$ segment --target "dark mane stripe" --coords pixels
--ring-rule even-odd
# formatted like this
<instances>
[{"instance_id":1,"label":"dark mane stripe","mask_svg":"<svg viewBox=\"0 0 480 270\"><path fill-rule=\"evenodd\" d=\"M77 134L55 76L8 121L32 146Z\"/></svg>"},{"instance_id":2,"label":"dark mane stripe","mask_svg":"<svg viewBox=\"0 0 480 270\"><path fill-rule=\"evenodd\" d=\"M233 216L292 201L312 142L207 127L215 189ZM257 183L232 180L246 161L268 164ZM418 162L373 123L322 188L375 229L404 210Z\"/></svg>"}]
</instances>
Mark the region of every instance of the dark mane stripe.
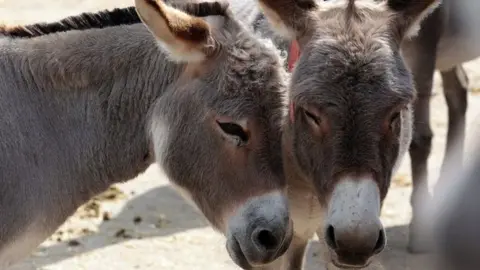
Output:
<instances>
[{"instance_id":1,"label":"dark mane stripe","mask_svg":"<svg viewBox=\"0 0 480 270\"><path fill-rule=\"evenodd\" d=\"M193 16L199 17L214 16L228 16L228 11L229 3L225 1L217 1L213 2L208 2L186 3L175 3L169 4L173 7L175 7ZM169 1L164 1L168 4L171 0Z\"/></svg>"},{"instance_id":2,"label":"dark mane stripe","mask_svg":"<svg viewBox=\"0 0 480 270\"><path fill-rule=\"evenodd\" d=\"M82 30L96 28L102 28L121 25L127 25L141 22L134 7L130 7L126 8L118 8L108 11L107 10L94 13L84 13L75 16L71 16L56 22L48 23L39 23L30 25L10 27L0 27L0 35L16 38L30 38L49 34L59 32L63 32L73 30Z\"/></svg>"},{"instance_id":3,"label":"dark mane stripe","mask_svg":"<svg viewBox=\"0 0 480 270\"><path fill-rule=\"evenodd\" d=\"M116 8L112 10L105 10L94 13L88 12L82 13L78 15L68 17L56 22L46 23L39 23L21 26L0 26L0 35L15 38L31 38L59 32L64 32L74 30L78 30L97 29L122 25L128 25L142 23L134 6L125 8ZM228 2L202 2L200 3L184 3L171 5L193 16L201 17L217 15L220 16L227 16L228 12ZM167 3L172 1L164 1Z\"/></svg>"},{"instance_id":4,"label":"dark mane stripe","mask_svg":"<svg viewBox=\"0 0 480 270\"><path fill-rule=\"evenodd\" d=\"M352 21L356 19L358 19L358 15L355 4L355 0L348 0L347 6L346 10L345 15L346 28L350 28L352 25Z\"/></svg>"}]
</instances>

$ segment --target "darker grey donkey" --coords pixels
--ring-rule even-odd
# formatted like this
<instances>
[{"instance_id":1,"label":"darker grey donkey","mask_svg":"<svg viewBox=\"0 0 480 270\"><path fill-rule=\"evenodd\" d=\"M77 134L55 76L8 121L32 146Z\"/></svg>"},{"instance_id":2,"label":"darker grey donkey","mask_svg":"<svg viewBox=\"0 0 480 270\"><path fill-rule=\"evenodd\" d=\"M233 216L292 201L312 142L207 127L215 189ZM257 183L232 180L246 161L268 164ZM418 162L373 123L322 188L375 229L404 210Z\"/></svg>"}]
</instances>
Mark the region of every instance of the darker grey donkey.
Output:
<instances>
[{"instance_id":1,"label":"darker grey donkey","mask_svg":"<svg viewBox=\"0 0 480 270\"><path fill-rule=\"evenodd\" d=\"M284 165L287 181L291 215L294 222L294 237L291 245L285 256L263 269L302 269L303 257L308 241L316 232L330 255L326 260L341 268L360 268L369 265L375 255L381 252L386 244L385 230L380 220L380 211L390 185L391 178L403 157L408 151L412 136L412 109L416 95L413 79L401 54L401 43L417 33L421 21L439 5L440 0L388 0L379 2L368 0L349 0L327 1L305 0L257 0L274 29L290 41L297 40L301 54L292 73L289 89L289 112L285 119L283 138Z\"/></svg>"},{"instance_id":2,"label":"darker grey donkey","mask_svg":"<svg viewBox=\"0 0 480 270\"><path fill-rule=\"evenodd\" d=\"M428 251L430 247L427 235L421 228L425 225L420 222L423 215L422 205L429 202L431 196L428 189L428 176L427 163L432 143L433 134L430 122L430 101L432 89L434 71L438 70L443 83L443 92L448 108L448 132L444 158L441 171L440 180L452 181L443 176L448 169L446 164L458 169L462 166L463 157L461 150L454 160L448 160L451 155L453 141L458 139L458 147L463 149L467 103L468 76L463 68L462 63L472 60L480 56L480 32L478 28L480 21L478 10L480 6L480 1L474 0L442 0L438 7L428 16L418 24L420 28L417 35L404 39L401 43L401 52L413 76L413 80L417 93L413 108L414 109L412 142L409 149L410 154L413 189L411 198L412 212L408 250L415 253ZM271 30L265 27L266 21L263 15L252 15L246 16L244 11L241 15L251 21L254 29L274 39L277 46L286 52L293 47L292 39L273 38ZM371 2L391 2L398 8L412 6L411 1L365 0ZM290 54L289 58L295 61L296 54ZM324 31L326 29L315 29L315 33ZM298 0L299 4L310 2ZM341 3L340 0L332 1L327 2ZM416 1L419 6L422 1ZM327 3L321 4L327 8ZM369 31L373 32L375 27Z\"/></svg>"},{"instance_id":3,"label":"darker grey donkey","mask_svg":"<svg viewBox=\"0 0 480 270\"><path fill-rule=\"evenodd\" d=\"M472 142L467 145L466 165L459 167L455 166L457 159L464 157L464 138L457 138L451 142L451 148L446 157L447 159L443 173L444 179L437 184L433 199L426 203L428 214L422 216L430 225L426 229L430 230L433 236L432 246L436 252L432 255L433 262L431 267L424 269L447 270L475 270L480 268L480 207L480 198L479 194L480 188L480 141L477 136L472 136ZM478 133L478 127L476 131L470 134ZM477 127L480 121L476 121ZM446 181L452 179L456 181Z\"/></svg>"},{"instance_id":4,"label":"darker grey donkey","mask_svg":"<svg viewBox=\"0 0 480 270\"><path fill-rule=\"evenodd\" d=\"M449 166L459 170L463 165L463 156L467 103L467 92L469 80L462 64L480 56L480 32L478 28L480 21L478 14L480 6L480 1L472 0L443 0L440 6L429 16L424 20L417 36L410 40L406 40L402 45L402 51L406 61L412 72L417 90L417 98L414 109L414 131L410 151L413 187L411 201L412 207L412 220L410 228L409 250L414 253L429 251L431 242L421 228L425 225L420 222L423 215L423 205L429 201L431 196L428 189L428 158L431 150L433 134L430 122L430 101L432 90L434 70L438 70L441 76L443 87L443 94L448 107L448 130L444 157L440 174L439 181L455 181L446 177L446 171L450 170ZM452 156L453 146L456 140L460 151Z\"/></svg>"},{"instance_id":5,"label":"darker grey donkey","mask_svg":"<svg viewBox=\"0 0 480 270\"><path fill-rule=\"evenodd\" d=\"M226 235L228 252L244 268L271 262L284 253L292 240L292 225L288 211L281 152L281 123L285 110L285 88L286 74L277 55L232 17L227 4L216 2L169 6L159 0L135 0L136 7L68 18L56 23L4 28L0 40L0 215L0 269L4 269L27 255L66 220L80 205L112 184L130 179L143 172L155 159L175 185L194 202L213 226Z\"/></svg>"}]
</instances>

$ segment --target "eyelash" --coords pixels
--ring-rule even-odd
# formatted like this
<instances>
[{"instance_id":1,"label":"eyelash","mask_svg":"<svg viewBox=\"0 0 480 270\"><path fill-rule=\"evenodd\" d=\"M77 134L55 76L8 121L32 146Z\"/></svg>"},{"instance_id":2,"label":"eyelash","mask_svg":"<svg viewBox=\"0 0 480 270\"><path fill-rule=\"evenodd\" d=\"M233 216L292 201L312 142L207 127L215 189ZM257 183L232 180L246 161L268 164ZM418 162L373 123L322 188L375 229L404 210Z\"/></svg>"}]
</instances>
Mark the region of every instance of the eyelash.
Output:
<instances>
[{"instance_id":1,"label":"eyelash","mask_svg":"<svg viewBox=\"0 0 480 270\"><path fill-rule=\"evenodd\" d=\"M237 146L241 146L247 143L249 139L249 136L240 125L233 123L228 122L226 123L218 122L217 120L217 123L223 132L227 135L235 139L236 143Z\"/></svg>"},{"instance_id":2,"label":"eyelash","mask_svg":"<svg viewBox=\"0 0 480 270\"><path fill-rule=\"evenodd\" d=\"M312 120L318 125L320 124L320 119L319 119L314 115L308 111L307 110L303 110L304 113L306 117L307 117Z\"/></svg>"},{"instance_id":3,"label":"eyelash","mask_svg":"<svg viewBox=\"0 0 480 270\"><path fill-rule=\"evenodd\" d=\"M392 125L396 124L400 119L401 117L401 113L400 111L395 113L391 116L390 121L390 127L393 128Z\"/></svg>"}]
</instances>

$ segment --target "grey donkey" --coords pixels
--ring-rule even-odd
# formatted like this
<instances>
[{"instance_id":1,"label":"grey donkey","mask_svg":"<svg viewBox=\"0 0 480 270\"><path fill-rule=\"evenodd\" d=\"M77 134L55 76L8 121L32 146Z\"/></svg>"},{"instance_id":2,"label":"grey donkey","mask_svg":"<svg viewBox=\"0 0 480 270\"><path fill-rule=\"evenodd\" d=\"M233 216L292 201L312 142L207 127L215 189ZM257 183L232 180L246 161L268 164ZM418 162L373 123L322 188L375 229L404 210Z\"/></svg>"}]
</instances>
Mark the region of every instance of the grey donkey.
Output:
<instances>
[{"instance_id":1,"label":"grey donkey","mask_svg":"<svg viewBox=\"0 0 480 270\"><path fill-rule=\"evenodd\" d=\"M424 229L428 224L423 223L421 218L424 214L424 205L431 200L428 188L428 160L432 143L433 135L430 123L430 100L432 92L433 75L435 70L439 70L443 84L443 92L448 108L448 130L446 148L439 181L451 181L444 175L448 164L454 168L461 168L463 160L463 145L465 129L465 119L467 108L468 77L461 64L472 60L480 56L480 32L476 29L480 22L480 18L477 13L480 2L475 0L443 0L435 10L422 21L418 23L419 29L416 35L402 40L401 53L412 76L417 93L414 105L414 116L412 142L409 148L411 163L413 190L411 198L412 212L408 249L411 253L429 252L431 240ZM233 6L243 21L247 20L250 27L261 35L270 38L275 41L276 46L293 62L298 60L292 49L296 45L292 40L276 36L268 26L265 16L254 7L253 0L235 1L240 8ZM454 140L458 140L459 152L456 159L450 160ZM386 0L373 0L379 2Z\"/></svg>"},{"instance_id":2,"label":"grey donkey","mask_svg":"<svg viewBox=\"0 0 480 270\"><path fill-rule=\"evenodd\" d=\"M420 22L439 6L440 0L390 0L382 2L355 0L322 1L306 0L257 0L263 12L275 30L289 41L297 40L301 53L292 74L289 89L289 111L284 121L282 149L292 218L294 222L294 235L291 246L284 256L263 269L301 269L308 240L317 232L326 251L326 262L341 268L360 268L368 266L376 255L382 251L386 244L386 234L380 219L381 208L388 191L392 177L409 148L412 137L412 116L416 93L414 82L401 53L401 46L404 40L415 35L420 27Z\"/></svg>"},{"instance_id":3,"label":"grey donkey","mask_svg":"<svg viewBox=\"0 0 480 270\"><path fill-rule=\"evenodd\" d=\"M468 77L461 64L472 60L480 56L480 32L478 28L480 21L478 14L480 2L475 0L443 0L440 6L429 16L424 20L417 36L410 40L406 40L402 45L402 52L413 75L417 91L417 98L414 109L414 131L410 151L413 186L413 191L411 199L412 209L412 219L410 227L409 251L416 253L429 251L432 247L431 240L427 238L424 229L427 224L421 221L425 211L424 207L431 199L428 188L428 158L431 150L433 134L430 123L430 100L432 93L433 76L435 70L439 70L443 84L443 92L448 108L448 130L444 157L440 174L439 181L456 181L447 177L446 173L450 167L460 170L462 166L465 132L465 122L467 106ZM451 159L455 140L459 150L454 159Z\"/></svg>"},{"instance_id":4,"label":"grey donkey","mask_svg":"<svg viewBox=\"0 0 480 270\"><path fill-rule=\"evenodd\" d=\"M423 205L427 211L423 214L422 219L428 220L431 225L426 228L433 237L430 248L434 253L429 257L432 261L423 267L424 269L447 270L472 270L479 269L480 263L480 244L479 240L480 212L478 206L480 202L479 192L480 188L480 142L477 137L473 136L466 148L464 138L458 137L451 142L451 149L447 155L444 169L442 173L446 178L436 184L434 196ZM465 154L466 158L463 165L459 167L455 166L458 158L462 158ZM472 135L478 133L478 128L473 128L477 131L470 131ZM473 124L478 127L480 118ZM468 150L464 154L464 147ZM454 179L456 181L445 181Z\"/></svg>"},{"instance_id":5,"label":"grey donkey","mask_svg":"<svg viewBox=\"0 0 480 270\"><path fill-rule=\"evenodd\" d=\"M478 228L480 227L480 198L479 194L480 188L480 142L477 137L475 140L473 147L469 147L470 152L464 166L460 167L454 167L455 159L463 156L463 139L459 138L453 141L446 165L448 169L443 172L445 176L456 181L447 181L438 183L431 203L427 204L428 210L434 214L429 216L430 221L434 221L433 231L435 238L433 247L436 252L436 260L435 269L444 270L472 270L479 269L480 265L480 232Z\"/></svg>"},{"instance_id":6,"label":"grey donkey","mask_svg":"<svg viewBox=\"0 0 480 270\"><path fill-rule=\"evenodd\" d=\"M286 111L286 75L278 55L238 22L224 2L194 3L171 6L159 0L135 0L136 7L70 17L59 22L2 28L0 42L0 216L0 269L4 269L26 256L65 221L79 206L114 183L132 179L155 161L162 167L173 184L198 207L215 229L226 235L228 252L243 267L268 263L285 253L292 239L292 226L287 201L281 151L281 120Z\"/></svg>"}]
</instances>

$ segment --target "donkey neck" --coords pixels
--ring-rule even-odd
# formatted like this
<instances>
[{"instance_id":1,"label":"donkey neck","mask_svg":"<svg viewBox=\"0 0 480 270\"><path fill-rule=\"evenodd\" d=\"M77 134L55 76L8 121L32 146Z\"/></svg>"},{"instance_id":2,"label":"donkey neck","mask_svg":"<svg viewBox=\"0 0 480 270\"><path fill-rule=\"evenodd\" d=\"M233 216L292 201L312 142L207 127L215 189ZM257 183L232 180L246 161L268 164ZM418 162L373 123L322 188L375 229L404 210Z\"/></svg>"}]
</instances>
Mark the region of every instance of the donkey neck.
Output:
<instances>
[{"instance_id":1,"label":"donkey neck","mask_svg":"<svg viewBox=\"0 0 480 270\"><path fill-rule=\"evenodd\" d=\"M110 27L101 29L92 29L80 31L76 30L51 34L28 39L12 39L13 45L26 62L31 75L40 90L51 92L79 91L84 90L91 92L104 92L110 90L120 89L131 94L139 87L151 86L155 83L155 88L166 88L163 84L172 82L176 77L175 71L181 70L182 67L167 60L165 55L159 49L153 37L142 23L130 25ZM150 81L152 85L144 85L146 80ZM102 89L109 85L111 89Z\"/></svg>"},{"instance_id":2,"label":"donkey neck","mask_svg":"<svg viewBox=\"0 0 480 270\"><path fill-rule=\"evenodd\" d=\"M33 102L41 104L35 120L49 125L41 125L38 132L45 133L45 144L54 143L58 151L51 153L64 164L58 168L81 184L79 188L90 191L88 196L101 191L113 183L129 180L145 170L152 162L146 126L150 109L155 101L181 74L183 67L168 61L146 28L141 24L68 32L27 39L11 40L13 47L11 55L12 63L21 60L23 84L20 88L26 89L31 97L36 98Z\"/></svg>"}]
</instances>

